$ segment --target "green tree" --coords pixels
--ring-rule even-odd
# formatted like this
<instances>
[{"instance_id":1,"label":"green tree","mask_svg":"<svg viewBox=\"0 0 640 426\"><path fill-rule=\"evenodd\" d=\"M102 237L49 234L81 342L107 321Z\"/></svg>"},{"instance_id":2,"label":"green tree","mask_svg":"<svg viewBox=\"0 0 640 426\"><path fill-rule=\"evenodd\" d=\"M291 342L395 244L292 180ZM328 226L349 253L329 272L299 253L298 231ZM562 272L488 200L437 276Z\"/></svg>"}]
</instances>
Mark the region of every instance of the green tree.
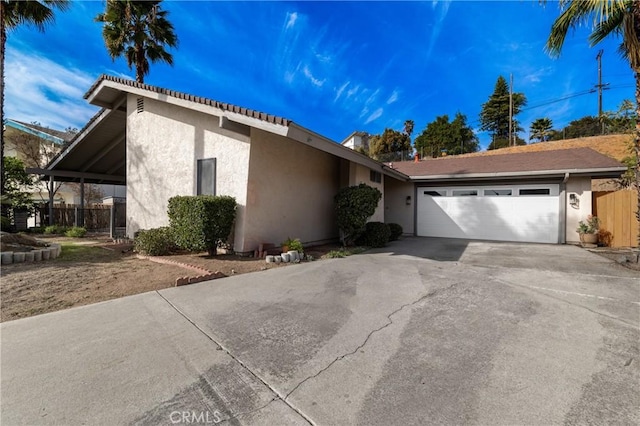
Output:
<instances>
[{"instance_id":1,"label":"green tree","mask_svg":"<svg viewBox=\"0 0 640 426\"><path fill-rule=\"evenodd\" d=\"M565 139L579 138L600 135L602 132L602 123L598 117L592 116L586 116L579 119L571 121L563 130L563 135Z\"/></svg>"},{"instance_id":2,"label":"green tree","mask_svg":"<svg viewBox=\"0 0 640 426\"><path fill-rule=\"evenodd\" d=\"M4 67L7 32L12 30L17 27L24 24L35 26L39 31L44 31L46 25L54 21L54 14L53 9L66 10L69 5L67 0L18 1L0 0L0 123L4 123ZM4 132L0 131L0 155L1 167L4 171L5 166L4 161ZM6 192L4 177L4 172L0 184L0 195L4 195Z\"/></svg>"},{"instance_id":3,"label":"green tree","mask_svg":"<svg viewBox=\"0 0 640 426\"><path fill-rule=\"evenodd\" d=\"M544 141L548 141L552 133L553 129L552 119L544 117L546 118L540 118L533 121L530 126L530 135L529 140L536 139L540 142Z\"/></svg>"},{"instance_id":4,"label":"green tree","mask_svg":"<svg viewBox=\"0 0 640 426\"><path fill-rule=\"evenodd\" d=\"M28 190L33 183L31 176L26 172L24 163L19 159L15 157L6 157L2 173L5 184L5 193L2 197L2 204L14 208L31 208L32 204Z\"/></svg>"},{"instance_id":5,"label":"green tree","mask_svg":"<svg viewBox=\"0 0 640 426\"><path fill-rule=\"evenodd\" d=\"M95 20L104 24L102 33L108 53L114 61L123 55L130 69L135 66L136 72L136 81L143 83L145 77L149 72L149 62L165 62L173 66L173 56L166 51L165 47L176 47L178 42L173 26L166 18L168 12L160 9L161 0L153 1L107 0L105 12L97 16Z\"/></svg>"},{"instance_id":6,"label":"green tree","mask_svg":"<svg viewBox=\"0 0 640 426\"><path fill-rule=\"evenodd\" d=\"M450 122L448 115L439 116L432 122L428 123L426 127L420 135L416 137L415 144L416 151L425 156L436 157L440 156L443 151L450 155L454 155L471 152L475 152L479 150L479 144L476 135L466 122L466 116L458 112L453 121Z\"/></svg>"},{"instance_id":7,"label":"green tree","mask_svg":"<svg viewBox=\"0 0 640 426\"><path fill-rule=\"evenodd\" d=\"M631 133L634 129L637 118L636 113L636 109L632 101L625 99L621 103L617 111L609 112L604 112L606 123L605 121L606 133L612 134L627 133Z\"/></svg>"},{"instance_id":8,"label":"green tree","mask_svg":"<svg viewBox=\"0 0 640 426\"><path fill-rule=\"evenodd\" d=\"M561 9L561 14L553 23L549 37L546 44L546 49L551 55L556 57L560 55L568 31L589 23L593 23L592 31L589 37L590 46L594 46L606 38L622 36L622 41L618 51L627 60L635 76L636 88L635 92L636 102L636 125L634 145L635 157L635 181L638 192L638 209L636 215L640 222L640 109L640 56L640 2L631 0L608 0L594 1L572 0L561 0L559 4ZM640 242L640 228L637 235Z\"/></svg>"},{"instance_id":9,"label":"green tree","mask_svg":"<svg viewBox=\"0 0 640 426\"><path fill-rule=\"evenodd\" d=\"M412 152L411 141L410 137L407 133L398 131L388 128L386 128L382 134L372 136L369 141L369 152L371 157L381 161L401 161L409 158Z\"/></svg>"},{"instance_id":10,"label":"green tree","mask_svg":"<svg viewBox=\"0 0 640 426\"><path fill-rule=\"evenodd\" d=\"M494 91L490 96L487 102L482 105L482 109L480 115L480 130L490 132L493 141L489 149L494 149L503 143L497 143L502 140L509 141L509 123L510 103L509 88L506 80L501 76L499 76L495 85ZM512 98L513 107L512 122L512 132L515 134L523 130L519 124L515 117L527 103L524 93L513 93Z\"/></svg>"},{"instance_id":11,"label":"green tree","mask_svg":"<svg viewBox=\"0 0 640 426\"><path fill-rule=\"evenodd\" d=\"M512 146L515 141L515 146L519 146L526 145L526 141L517 135L512 139L511 144L509 140L505 138L501 138L493 139L488 146L487 149L490 150L505 148Z\"/></svg>"}]
</instances>

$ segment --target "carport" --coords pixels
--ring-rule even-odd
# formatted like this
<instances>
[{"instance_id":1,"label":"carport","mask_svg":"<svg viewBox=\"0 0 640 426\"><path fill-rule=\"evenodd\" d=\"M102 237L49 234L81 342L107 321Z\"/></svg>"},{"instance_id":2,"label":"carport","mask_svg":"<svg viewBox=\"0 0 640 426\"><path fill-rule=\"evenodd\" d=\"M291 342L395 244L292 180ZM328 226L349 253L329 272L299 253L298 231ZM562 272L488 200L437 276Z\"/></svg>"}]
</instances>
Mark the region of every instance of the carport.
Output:
<instances>
[{"instance_id":1,"label":"carport","mask_svg":"<svg viewBox=\"0 0 640 426\"><path fill-rule=\"evenodd\" d=\"M73 182L80 183L81 212L84 208L84 183L126 185L126 97L122 96L109 105L102 105L104 108L98 112L58 155L56 155L44 169L36 168L28 168L26 172L40 175L43 180L48 178L48 184L50 188L54 188L55 182ZM53 220L53 191L51 189L49 201L49 220L51 225ZM114 235L114 214L112 206L111 234ZM82 216L78 224L83 225Z\"/></svg>"}]
</instances>

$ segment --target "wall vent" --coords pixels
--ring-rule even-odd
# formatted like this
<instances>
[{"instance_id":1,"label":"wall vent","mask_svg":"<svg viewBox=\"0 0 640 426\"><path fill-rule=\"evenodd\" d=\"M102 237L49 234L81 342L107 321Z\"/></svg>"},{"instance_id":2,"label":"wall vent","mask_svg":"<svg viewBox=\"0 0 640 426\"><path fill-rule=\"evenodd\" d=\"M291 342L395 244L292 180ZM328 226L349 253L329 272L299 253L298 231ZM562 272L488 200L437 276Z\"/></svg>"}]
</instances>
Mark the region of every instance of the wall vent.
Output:
<instances>
[{"instance_id":1,"label":"wall vent","mask_svg":"<svg viewBox=\"0 0 640 426\"><path fill-rule=\"evenodd\" d=\"M144 98L137 98L137 113L140 113L144 112Z\"/></svg>"}]
</instances>

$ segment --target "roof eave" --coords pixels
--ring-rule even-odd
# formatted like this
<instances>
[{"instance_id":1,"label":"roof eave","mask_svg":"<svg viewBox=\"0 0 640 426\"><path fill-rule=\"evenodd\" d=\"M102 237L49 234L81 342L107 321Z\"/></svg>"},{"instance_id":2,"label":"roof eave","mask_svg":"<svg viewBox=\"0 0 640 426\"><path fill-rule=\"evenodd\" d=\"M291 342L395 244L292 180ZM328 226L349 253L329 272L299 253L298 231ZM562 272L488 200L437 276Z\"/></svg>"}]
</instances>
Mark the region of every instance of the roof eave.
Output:
<instances>
[{"instance_id":1,"label":"roof eave","mask_svg":"<svg viewBox=\"0 0 640 426\"><path fill-rule=\"evenodd\" d=\"M454 180L484 179L495 178L505 179L506 178L520 178L543 177L561 177L567 174L573 175L609 178L614 178L618 177L628 169L625 167L609 167L605 168L573 169L514 172L477 173L455 174L429 175L410 175L410 179L414 181Z\"/></svg>"}]
</instances>

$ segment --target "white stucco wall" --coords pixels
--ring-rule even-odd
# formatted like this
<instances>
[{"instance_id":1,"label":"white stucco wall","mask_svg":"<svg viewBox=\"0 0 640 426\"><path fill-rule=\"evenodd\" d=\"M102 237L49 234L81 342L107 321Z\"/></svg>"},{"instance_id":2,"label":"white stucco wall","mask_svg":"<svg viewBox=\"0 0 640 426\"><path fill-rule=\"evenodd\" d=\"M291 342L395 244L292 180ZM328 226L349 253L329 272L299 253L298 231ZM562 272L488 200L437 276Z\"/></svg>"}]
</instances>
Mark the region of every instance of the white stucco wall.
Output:
<instances>
[{"instance_id":1,"label":"white stucco wall","mask_svg":"<svg viewBox=\"0 0 640 426\"><path fill-rule=\"evenodd\" d=\"M385 219L387 223L396 223L402 226L404 234L414 234L415 194L415 186L413 182L405 182L388 177L385 178L385 195L384 199L385 213ZM411 197L410 205L407 205L407 197Z\"/></svg>"},{"instance_id":2,"label":"white stucco wall","mask_svg":"<svg viewBox=\"0 0 640 426\"><path fill-rule=\"evenodd\" d=\"M336 157L290 139L257 129L252 128L245 232L244 251L254 250L261 243L271 243L278 244L288 238L298 238L304 243L310 243L336 239L338 235L335 218L333 198L339 189L339 168L340 160Z\"/></svg>"},{"instance_id":3,"label":"white stucco wall","mask_svg":"<svg viewBox=\"0 0 640 426\"><path fill-rule=\"evenodd\" d=\"M250 146L249 137L220 128L217 117L145 98L144 112L138 113L136 106L137 96L128 94L127 106L127 236L133 236L134 231L168 225L167 206L169 198L178 195L197 195L197 159L216 158L216 195L229 195L235 197L238 204L236 223L236 235L241 235L244 222ZM242 250L242 241L235 241L236 250Z\"/></svg>"},{"instance_id":4,"label":"white stucco wall","mask_svg":"<svg viewBox=\"0 0 640 426\"><path fill-rule=\"evenodd\" d=\"M570 243L579 241L579 235L576 231L579 221L586 221L588 215L592 214L592 202L591 177L570 177L567 182L565 187L566 197L566 241ZM575 195L578 202L571 205L571 194Z\"/></svg>"},{"instance_id":5,"label":"white stucco wall","mask_svg":"<svg viewBox=\"0 0 640 426\"><path fill-rule=\"evenodd\" d=\"M354 163L349 163L349 186L359 185L359 184L363 183L367 185L378 189L382 193L382 197L378 204L378 205L374 214L369 220L371 222L377 221L378 222L385 222L384 201L385 197L384 190L385 175L382 175L380 183L371 181L370 171L372 170L367 167Z\"/></svg>"}]
</instances>

